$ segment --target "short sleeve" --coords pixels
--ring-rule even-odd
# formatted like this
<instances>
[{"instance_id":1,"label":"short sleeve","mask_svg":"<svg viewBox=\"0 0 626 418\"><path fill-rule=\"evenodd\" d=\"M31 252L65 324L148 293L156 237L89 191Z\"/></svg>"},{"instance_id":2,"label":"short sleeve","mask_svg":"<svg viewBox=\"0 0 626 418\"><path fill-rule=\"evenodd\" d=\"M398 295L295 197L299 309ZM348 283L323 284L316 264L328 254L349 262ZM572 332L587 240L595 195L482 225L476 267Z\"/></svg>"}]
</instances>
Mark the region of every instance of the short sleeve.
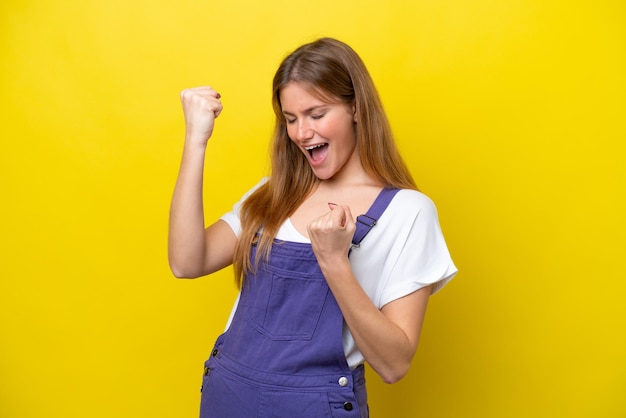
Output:
<instances>
[{"instance_id":1,"label":"short sleeve","mask_svg":"<svg viewBox=\"0 0 626 418\"><path fill-rule=\"evenodd\" d=\"M392 245L385 282L381 294L381 305L385 304L414 292L423 287L433 284L432 293L435 293L444 287L457 273L457 269L452 260L440 226L436 205L426 196L416 191L409 191L400 196L400 201L395 202L396 209L390 211L389 215L394 217L389 224L396 224L391 230L397 229L396 242Z\"/></svg>"}]
</instances>

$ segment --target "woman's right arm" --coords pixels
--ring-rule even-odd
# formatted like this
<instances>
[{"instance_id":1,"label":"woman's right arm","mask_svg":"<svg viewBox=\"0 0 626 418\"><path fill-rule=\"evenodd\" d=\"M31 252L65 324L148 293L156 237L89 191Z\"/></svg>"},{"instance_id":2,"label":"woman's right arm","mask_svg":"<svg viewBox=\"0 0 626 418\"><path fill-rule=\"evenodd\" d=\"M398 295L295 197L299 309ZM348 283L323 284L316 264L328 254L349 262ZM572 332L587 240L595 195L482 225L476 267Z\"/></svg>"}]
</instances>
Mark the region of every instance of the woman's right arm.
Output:
<instances>
[{"instance_id":1,"label":"woman's right arm","mask_svg":"<svg viewBox=\"0 0 626 418\"><path fill-rule=\"evenodd\" d=\"M170 268L175 276L181 278L193 278L209 274L230 265L232 261L237 238L231 228L224 221L218 221L205 229L203 201L203 177L205 156L207 143L212 134L215 120L223 110L219 94L210 87L199 87L181 91L181 100L185 117L186 134L181 164L171 204L169 225L168 254Z\"/></svg>"}]
</instances>

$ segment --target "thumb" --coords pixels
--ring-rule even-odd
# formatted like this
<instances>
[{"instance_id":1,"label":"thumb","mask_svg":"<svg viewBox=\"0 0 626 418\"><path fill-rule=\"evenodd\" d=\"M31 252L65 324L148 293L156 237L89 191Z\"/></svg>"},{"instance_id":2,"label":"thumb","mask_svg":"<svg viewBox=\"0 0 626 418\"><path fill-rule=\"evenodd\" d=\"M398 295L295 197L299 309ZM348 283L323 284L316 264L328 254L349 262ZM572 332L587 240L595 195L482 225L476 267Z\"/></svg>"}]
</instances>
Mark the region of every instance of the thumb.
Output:
<instances>
[{"instance_id":1,"label":"thumb","mask_svg":"<svg viewBox=\"0 0 626 418\"><path fill-rule=\"evenodd\" d=\"M346 226L348 222L348 219L352 220L351 212L348 206L344 205L339 205L329 202L328 205L331 210L331 214L338 213L333 216L337 219L339 224L342 228ZM335 212L336 209L340 209L338 210Z\"/></svg>"}]
</instances>

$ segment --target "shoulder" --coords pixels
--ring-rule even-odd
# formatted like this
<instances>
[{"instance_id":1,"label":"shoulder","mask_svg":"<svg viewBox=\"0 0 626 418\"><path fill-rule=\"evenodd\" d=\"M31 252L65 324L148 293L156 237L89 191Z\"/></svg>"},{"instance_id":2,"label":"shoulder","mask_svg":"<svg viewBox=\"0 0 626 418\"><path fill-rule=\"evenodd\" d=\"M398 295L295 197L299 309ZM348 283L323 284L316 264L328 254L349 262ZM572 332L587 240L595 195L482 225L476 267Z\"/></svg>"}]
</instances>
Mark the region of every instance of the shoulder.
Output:
<instances>
[{"instance_id":1,"label":"shoulder","mask_svg":"<svg viewBox=\"0 0 626 418\"><path fill-rule=\"evenodd\" d=\"M396 215L409 216L416 216L421 213L422 214L435 215L436 217L437 211L434 202L426 195L420 191L409 189L400 189L389 204L388 210Z\"/></svg>"}]
</instances>

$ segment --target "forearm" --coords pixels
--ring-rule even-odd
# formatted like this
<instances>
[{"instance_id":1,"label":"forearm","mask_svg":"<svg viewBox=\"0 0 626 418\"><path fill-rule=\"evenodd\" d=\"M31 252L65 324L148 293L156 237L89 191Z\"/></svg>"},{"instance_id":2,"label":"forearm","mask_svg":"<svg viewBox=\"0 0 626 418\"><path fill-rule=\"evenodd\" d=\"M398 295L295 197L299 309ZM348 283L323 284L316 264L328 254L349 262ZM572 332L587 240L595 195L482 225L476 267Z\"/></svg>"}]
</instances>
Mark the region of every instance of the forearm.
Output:
<instances>
[{"instance_id":1,"label":"forearm","mask_svg":"<svg viewBox=\"0 0 626 418\"><path fill-rule=\"evenodd\" d=\"M345 320L359 349L369 364L381 377L386 383L394 383L403 377L409 368L416 349L417 343L415 336L409 337L401 327L389 318L375 306L361 287L354 276L347 260L343 262L336 262L321 268L343 314Z\"/></svg>"},{"instance_id":2,"label":"forearm","mask_svg":"<svg viewBox=\"0 0 626 418\"><path fill-rule=\"evenodd\" d=\"M173 195L170 210L168 247L170 268L176 277L196 277L201 275L205 262L204 258L206 253L205 243L203 197L203 178L205 151L203 147L186 146L183 153L180 169Z\"/></svg>"}]
</instances>

